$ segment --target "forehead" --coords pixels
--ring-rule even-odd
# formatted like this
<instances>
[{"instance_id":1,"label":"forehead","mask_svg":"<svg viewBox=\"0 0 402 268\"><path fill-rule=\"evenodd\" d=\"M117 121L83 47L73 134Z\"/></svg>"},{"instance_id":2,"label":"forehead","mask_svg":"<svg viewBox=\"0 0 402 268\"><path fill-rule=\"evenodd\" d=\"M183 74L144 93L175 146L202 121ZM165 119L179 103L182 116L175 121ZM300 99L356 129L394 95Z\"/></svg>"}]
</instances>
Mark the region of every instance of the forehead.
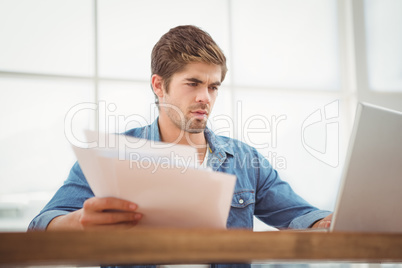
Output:
<instances>
[{"instance_id":1,"label":"forehead","mask_svg":"<svg viewBox=\"0 0 402 268\"><path fill-rule=\"evenodd\" d=\"M221 76L222 70L221 66L213 64L209 64L201 62L197 62L195 63L190 63L185 66L183 70L174 74L173 78L179 79L196 78L202 81L207 82L221 82Z\"/></svg>"}]
</instances>

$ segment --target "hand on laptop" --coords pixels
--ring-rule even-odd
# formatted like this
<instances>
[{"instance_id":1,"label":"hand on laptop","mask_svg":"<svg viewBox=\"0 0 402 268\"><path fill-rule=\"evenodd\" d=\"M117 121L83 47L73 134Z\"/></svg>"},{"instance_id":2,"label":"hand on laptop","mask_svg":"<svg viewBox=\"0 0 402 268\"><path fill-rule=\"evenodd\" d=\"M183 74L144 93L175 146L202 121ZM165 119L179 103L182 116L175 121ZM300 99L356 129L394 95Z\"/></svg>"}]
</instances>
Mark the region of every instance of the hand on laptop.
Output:
<instances>
[{"instance_id":1,"label":"hand on laptop","mask_svg":"<svg viewBox=\"0 0 402 268\"><path fill-rule=\"evenodd\" d=\"M95 197L87 199L84 203L83 208L65 215L54 218L47 227L47 230L63 230L72 229L76 230L105 229L127 229L136 225L138 221L142 218L142 214L136 212L137 205L131 202L116 198L110 197L102 198Z\"/></svg>"},{"instance_id":2,"label":"hand on laptop","mask_svg":"<svg viewBox=\"0 0 402 268\"><path fill-rule=\"evenodd\" d=\"M311 226L311 228L321 228L326 229L324 228L329 228L331 224L333 214L331 212L331 214L324 218L318 221Z\"/></svg>"}]
</instances>

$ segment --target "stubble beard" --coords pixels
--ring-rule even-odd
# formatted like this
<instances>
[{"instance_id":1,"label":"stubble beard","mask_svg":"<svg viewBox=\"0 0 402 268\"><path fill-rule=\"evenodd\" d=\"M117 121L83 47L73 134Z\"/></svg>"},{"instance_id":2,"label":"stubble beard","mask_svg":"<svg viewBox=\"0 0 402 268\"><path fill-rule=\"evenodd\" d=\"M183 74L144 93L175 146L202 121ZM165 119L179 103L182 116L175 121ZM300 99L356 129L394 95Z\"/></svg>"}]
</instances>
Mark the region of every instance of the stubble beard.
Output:
<instances>
[{"instance_id":1,"label":"stubble beard","mask_svg":"<svg viewBox=\"0 0 402 268\"><path fill-rule=\"evenodd\" d=\"M194 119L190 118L186 118L185 127L184 131L191 133L200 133L204 131L206 127L207 120Z\"/></svg>"},{"instance_id":2,"label":"stubble beard","mask_svg":"<svg viewBox=\"0 0 402 268\"><path fill-rule=\"evenodd\" d=\"M181 114L180 116L177 112L171 109L168 109L167 113L169 117L176 126L177 127L183 131L190 133L194 133L194 134L203 132L205 130L207 122L207 117L203 120L192 117L188 114L184 115L183 111L180 110ZM206 105L198 105L194 107L190 107L190 109L188 110L206 109Z\"/></svg>"}]
</instances>

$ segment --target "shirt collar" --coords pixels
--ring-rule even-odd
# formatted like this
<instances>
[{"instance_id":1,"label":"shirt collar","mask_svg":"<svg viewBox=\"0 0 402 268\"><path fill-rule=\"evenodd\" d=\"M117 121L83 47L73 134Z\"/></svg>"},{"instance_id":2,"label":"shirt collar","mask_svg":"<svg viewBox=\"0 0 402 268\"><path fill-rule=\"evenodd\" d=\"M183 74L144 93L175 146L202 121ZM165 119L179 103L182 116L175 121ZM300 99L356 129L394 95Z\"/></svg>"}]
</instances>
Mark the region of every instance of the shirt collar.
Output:
<instances>
[{"instance_id":1,"label":"shirt collar","mask_svg":"<svg viewBox=\"0 0 402 268\"><path fill-rule=\"evenodd\" d=\"M227 157L227 154L234 155L232 144L233 140L231 139L224 139L221 137L216 135L213 131L206 127L204 131L204 134L207 141L211 150L210 149L211 156L210 158L212 162L212 169L217 170L221 163L223 163ZM159 126L158 122L159 116L146 130L141 137L151 140L156 141L161 141Z\"/></svg>"},{"instance_id":2,"label":"shirt collar","mask_svg":"<svg viewBox=\"0 0 402 268\"><path fill-rule=\"evenodd\" d=\"M158 122L159 116L149 127L144 129L144 131L141 136L146 139L156 141L161 141L160 133L159 128Z\"/></svg>"},{"instance_id":3,"label":"shirt collar","mask_svg":"<svg viewBox=\"0 0 402 268\"><path fill-rule=\"evenodd\" d=\"M218 136L211 130L207 127L206 126L204 133L205 137L209 144L213 153L217 154L218 157L219 153L224 154L228 153L226 154L234 155L233 149L230 145L230 140L224 140L219 136Z\"/></svg>"}]
</instances>

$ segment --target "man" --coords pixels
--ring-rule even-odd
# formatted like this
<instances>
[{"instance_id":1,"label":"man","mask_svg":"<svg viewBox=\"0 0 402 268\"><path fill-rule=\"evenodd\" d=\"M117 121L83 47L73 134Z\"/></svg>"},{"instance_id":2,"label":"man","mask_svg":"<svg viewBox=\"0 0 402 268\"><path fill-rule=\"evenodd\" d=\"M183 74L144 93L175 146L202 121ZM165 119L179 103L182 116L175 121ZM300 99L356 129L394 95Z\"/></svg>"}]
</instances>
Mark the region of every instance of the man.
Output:
<instances>
[{"instance_id":1,"label":"man","mask_svg":"<svg viewBox=\"0 0 402 268\"><path fill-rule=\"evenodd\" d=\"M241 142L225 137L215 135L206 125L227 70L225 56L209 34L194 26L178 26L162 36L153 49L151 66L152 72L152 87L159 110L159 118L151 125L130 130L126 135L171 143L190 145L197 149L200 164L209 166L214 170L236 175L237 180L227 224L227 228L253 228L253 214L269 225L279 228L295 228L328 227L331 219L331 212L318 210L293 192L289 185L281 179L266 159L253 148ZM67 180L41 212L30 224L29 229L60 230L112 229L131 228L145 215L136 212L137 204L115 198L98 198L94 196L77 162L73 167Z\"/></svg>"}]
</instances>

